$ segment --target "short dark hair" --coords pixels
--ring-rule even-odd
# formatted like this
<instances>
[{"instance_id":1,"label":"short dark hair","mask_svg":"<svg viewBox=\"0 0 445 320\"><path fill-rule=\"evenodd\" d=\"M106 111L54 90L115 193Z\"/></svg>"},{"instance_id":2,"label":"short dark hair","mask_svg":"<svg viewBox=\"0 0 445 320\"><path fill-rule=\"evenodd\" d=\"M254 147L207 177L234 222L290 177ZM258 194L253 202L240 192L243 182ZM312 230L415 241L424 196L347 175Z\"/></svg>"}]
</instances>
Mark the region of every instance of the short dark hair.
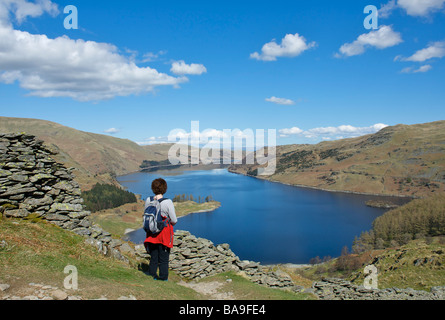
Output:
<instances>
[{"instance_id":1,"label":"short dark hair","mask_svg":"<svg viewBox=\"0 0 445 320\"><path fill-rule=\"evenodd\" d=\"M167 183L164 179L160 178L153 180L151 187L152 190L155 195L161 194L165 194L167 190Z\"/></svg>"}]
</instances>

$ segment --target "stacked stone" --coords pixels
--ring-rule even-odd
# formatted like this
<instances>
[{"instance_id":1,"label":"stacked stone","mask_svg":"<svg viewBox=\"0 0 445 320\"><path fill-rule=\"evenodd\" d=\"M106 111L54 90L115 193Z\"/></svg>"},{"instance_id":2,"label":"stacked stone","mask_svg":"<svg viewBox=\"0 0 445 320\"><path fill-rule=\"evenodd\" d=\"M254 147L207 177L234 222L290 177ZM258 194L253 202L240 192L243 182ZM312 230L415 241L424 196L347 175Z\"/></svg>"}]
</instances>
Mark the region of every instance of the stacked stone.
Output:
<instances>
[{"instance_id":1,"label":"stacked stone","mask_svg":"<svg viewBox=\"0 0 445 320\"><path fill-rule=\"evenodd\" d=\"M412 289L410 288L404 289L394 288L378 289L366 288L363 286L357 286L346 280L334 278L327 278L313 284L313 293L323 300L441 300L445 299L445 287L433 287L430 292Z\"/></svg>"},{"instance_id":2,"label":"stacked stone","mask_svg":"<svg viewBox=\"0 0 445 320\"><path fill-rule=\"evenodd\" d=\"M277 271L270 271L267 267L259 265L261 263L245 260L240 260L238 256L231 250L229 244L214 245L212 241L192 235L187 231L175 230L174 246L171 251L169 267L182 277L191 280L197 280L206 277L229 271L239 272L249 279L253 282L269 287L293 289L295 286L290 278L286 273ZM140 256L149 259L149 255L145 251L144 246L138 246L136 253Z\"/></svg>"},{"instance_id":3,"label":"stacked stone","mask_svg":"<svg viewBox=\"0 0 445 320\"><path fill-rule=\"evenodd\" d=\"M175 234L174 246L171 251L170 262L171 269L176 271L181 276L188 279L197 279L216 274L237 269L232 267L237 260L236 255L231 251L228 244L225 244L215 247L211 241L206 239L196 237L185 231L177 230Z\"/></svg>"},{"instance_id":4,"label":"stacked stone","mask_svg":"<svg viewBox=\"0 0 445 320\"><path fill-rule=\"evenodd\" d=\"M92 224L89 219L90 211L85 210L81 196L81 190L72 173L73 168L68 169L50 157L55 154L43 145L43 141L36 140L35 136L23 133L0 133L0 208L6 217L25 218L31 215L35 218L41 218L68 230L87 237L92 240L98 249L109 252L113 250L105 250L104 246L112 243L111 235L97 226ZM120 245L113 243L113 247Z\"/></svg>"}]
</instances>

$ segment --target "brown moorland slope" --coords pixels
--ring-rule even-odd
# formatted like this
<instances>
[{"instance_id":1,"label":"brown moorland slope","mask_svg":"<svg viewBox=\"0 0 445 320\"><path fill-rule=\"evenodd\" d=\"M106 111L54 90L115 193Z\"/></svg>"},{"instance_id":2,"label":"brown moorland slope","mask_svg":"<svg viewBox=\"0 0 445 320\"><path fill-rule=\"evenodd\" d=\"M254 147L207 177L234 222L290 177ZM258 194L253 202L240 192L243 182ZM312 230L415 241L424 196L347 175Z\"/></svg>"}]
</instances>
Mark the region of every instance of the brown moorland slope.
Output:
<instances>
[{"instance_id":1,"label":"brown moorland slope","mask_svg":"<svg viewBox=\"0 0 445 320\"><path fill-rule=\"evenodd\" d=\"M258 176L265 179L293 185L298 185L334 191L344 191L388 195L398 195L422 197L431 193L445 190L445 121L437 121L429 123L410 125L398 125L384 128L377 133L354 138L322 142L315 145L286 145L277 147L276 169L275 174L268 176ZM256 176L258 165L244 165L232 165L228 170L237 173Z\"/></svg>"},{"instance_id":2,"label":"brown moorland slope","mask_svg":"<svg viewBox=\"0 0 445 320\"><path fill-rule=\"evenodd\" d=\"M115 176L137 171L143 160L155 160L157 161L166 159L165 147L159 148L155 146L151 147L143 147L129 140L98 134L81 131L52 122L48 121L35 119L0 117L0 132L24 132L34 135L39 139L43 140L48 147L59 152L54 158L68 167L74 167L77 182L82 186L82 189L88 189L97 182L106 183L115 183Z\"/></svg>"}]
</instances>

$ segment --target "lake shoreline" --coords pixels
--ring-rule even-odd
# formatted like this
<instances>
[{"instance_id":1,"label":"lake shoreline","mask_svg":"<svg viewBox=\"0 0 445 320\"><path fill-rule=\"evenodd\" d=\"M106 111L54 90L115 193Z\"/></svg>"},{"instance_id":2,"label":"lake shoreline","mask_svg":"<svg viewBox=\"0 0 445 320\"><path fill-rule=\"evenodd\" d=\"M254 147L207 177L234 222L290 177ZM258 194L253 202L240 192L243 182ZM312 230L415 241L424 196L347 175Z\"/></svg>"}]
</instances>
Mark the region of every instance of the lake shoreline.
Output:
<instances>
[{"instance_id":1,"label":"lake shoreline","mask_svg":"<svg viewBox=\"0 0 445 320\"><path fill-rule=\"evenodd\" d=\"M206 209L193 212L190 212L176 218L178 218L179 219L187 216L192 214L205 213L209 213L214 211L221 207L221 205L218 206L218 207L211 209Z\"/></svg>"},{"instance_id":2,"label":"lake shoreline","mask_svg":"<svg viewBox=\"0 0 445 320\"><path fill-rule=\"evenodd\" d=\"M248 175L240 172L233 171L229 169L226 170L231 173L236 174L261 180L279 184L302 188L312 189L316 190L336 193L340 193L353 194L369 196L386 197L406 198L414 200L418 198L419 197L405 195L393 194L382 194L361 192L344 190L334 190L317 187L304 185L294 184L282 182L274 180L270 180L266 178L255 176Z\"/></svg>"},{"instance_id":3,"label":"lake shoreline","mask_svg":"<svg viewBox=\"0 0 445 320\"><path fill-rule=\"evenodd\" d=\"M137 195L137 202L131 203L127 203L121 206L98 211L92 214L93 220L97 223L104 225L105 223L110 232L111 232L122 237L126 236L127 234L142 228L142 214L144 210L145 201L141 199L141 195ZM221 203L218 201L212 201L201 203L197 203L193 201L187 201L185 202L174 202L178 220L193 213L207 213L215 211L221 207ZM196 210L192 210L194 209L186 206L192 204L192 206L197 206L203 208L203 209L196 208Z\"/></svg>"},{"instance_id":4,"label":"lake shoreline","mask_svg":"<svg viewBox=\"0 0 445 320\"><path fill-rule=\"evenodd\" d=\"M185 189L199 194L209 192L215 197L219 197L224 204L221 214L206 214L214 211L220 207L208 209L201 207L187 207L190 211L183 215L177 213L178 218L188 216L180 221L180 229L189 231L196 236L208 239L215 243L228 243L240 258L257 261L265 265L283 265L290 268L306 268L310 259L316 256L339 256L341 247L352 242L353 237L370 228L375 217L385 213L381 208L371 208L365 205L365 201L373 197L390 199L397 203L397 198L389 195L324 190L312 187L293 185L265 179L245 179L252 176L241 174L244 178L238 178L232 173L238 173L226 169L219 168L218 172L212 173L193 173L188 170L184 172L185 176L180 178L173 178L170 182L172 186L171 192L180 193ZM265 237L257 236L264 227L253 212L261 213L266 217L270 217L270 210L265 209L264 200L285 195L289 198L283 204L281 210L294 213L286 215L289 223L283 226L290 238L298 238L300 245L291 251L280 253L273 249L268 243ZM147 172L138 172L140 176L124 177L119 178L121 183L137 193L142 192L145 182L137 184L136 181L144 181L165 173ZM322 234L335 234L335 245L330 240L327 244L313 247L311 243L319 241L320 227L326 229ZM326 193L304 192L309 189L321 191L337 192L338 196L332 196ZM250 222L248 230L239 231L237 225L243 225L246 219ZM333 225L337 224L341 227L345 226L345 232L338 235ZM274 233L273 239L283 239L283 233ZM262 186L264 182L259 180L278 183L276 185ZM302 226L307 224L311 228L316 228L312 233ZM134 233L133 240L138 241L140 236ZM227 233L223 230L234 228L234 232ZM303 206L299 211L294 208L300 204ZM237 223L233 226L229 226L234 218ZM204 215L194 215L190 217L192 213L204 213ZM237 213L240 209L243 213L242 218ZM321 210L319 206L319 201L325 207ZM363 211L363 215L357 215L357 211ZM298 188L288 188L283 186L286 185ZM353 201L347 204L350 196ZM412 197L402 197L407 200ZM146 178L145 174L152 175ZM339 212L338 218L335 211ZM236 236L239 232L241 237ZM370 209L381 209L376 211ZM332 202L332 206L327 204Z\"/></svg>"},{"instance_id":5,"label":"lake shoreline","mask_svg":"<svg viewBox=\"0 0 445 320\"><path fill-rule=\"evenodd\" d=\"M219 169L224 169L231 173L253 178L274 183L291 186L293 187L313 189L316 190L329 192L340 193L353 194L369 196L386 197L393 197L407 199L417 199L420 197L406 195L394 194L387 194L375 193L361 192L345 190L333 190L319 187L304 185L287 183L279 181L274 180L270 180L266 178L255 176L248 175L244 173L234 171L229 168L216 168L203 165L198 168L188 167L173 169L171 170L192 171L210 170ZM160 170L155 170L148 173L155 173L159 171L166 171L166 169L158 169ZM147 173L146 172L139 170L131 173Z\"/></svg>"},{"instance_id":6,"label":"lake shoreline","mask_svg":"<svg viewBox=\"0 0 445 320\"><path fill-rule=\"evenodd\" d=\"M203 213L209 213L214 211L221 207L221 204L219 204L219 206L215 208L210 209L206 209L192 212L189 212L183 215L177 217L178 220L192 214ZM123 235L121 238L125 237L126 235L130 233L138 230L143 228L133 229L129 228L125 230Z\"/></svg>"}]
</instances>

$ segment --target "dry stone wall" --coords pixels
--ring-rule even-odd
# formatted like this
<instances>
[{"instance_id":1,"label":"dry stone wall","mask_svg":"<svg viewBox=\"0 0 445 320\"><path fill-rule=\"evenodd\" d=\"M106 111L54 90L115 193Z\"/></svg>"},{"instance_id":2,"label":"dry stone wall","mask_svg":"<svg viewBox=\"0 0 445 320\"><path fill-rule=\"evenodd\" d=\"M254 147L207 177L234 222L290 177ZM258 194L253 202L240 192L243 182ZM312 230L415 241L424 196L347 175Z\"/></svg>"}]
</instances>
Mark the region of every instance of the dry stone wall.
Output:
<instances>
[{"instance_id":1,"label":"dry stone wall","mask_svg":"<svg viewBox=\"0 0 445 320\"><path fill-rule=\"evenodd\" d=\"M37 140L35 136L23 133L0 133L0 209L5 217L26 218L42 218L54 224L88 238L88 242L95 246L103 253L122 260L127 260L118 249L122 242L112 239L110 234L92 223L89 218L90 211L85 210L81 196L81 190L72 173L72 168L68 169L62 164L58 163L50 157L55 154L43 145L43 141Z\"/></svg>"},{"instance_id":2,"label":"dry stone wall","mask_svg":"<svg viewBox=\"0 0 445 320\"><path fill-rule=\"evenodd\" d=\"M397 288L375 289L357 285L345 280L336 278L327 278L313 284L313 293L323 300L445 300L445 287L441 286L433 287L429 292L425 291L417 290L410 288L403 289Z\"/></svg>"},{"instance_id":3,"label":"dry stone wall","mask_svg":"<svg viewBox=\"0 0 445 320\"><path fill-rule=\"evenodd\" d=\"M187 231L179 230L175 230L174 245L171 251L169 267L179 275L184 278L191 280L198 280L205 277L229 271L239 272L250 280L261 285L274 288L280 288L300 291L301 287L294 284L289 276L283 272L270 270L271 268L264 266L257 262L245 260L241 260L230 248L229 244L222 244L216 245L210 240L194 236ZM136 247L136 252L139 256L149 260L150 256L145 250L143 244Z\"/></svg>"}]
</instances>

